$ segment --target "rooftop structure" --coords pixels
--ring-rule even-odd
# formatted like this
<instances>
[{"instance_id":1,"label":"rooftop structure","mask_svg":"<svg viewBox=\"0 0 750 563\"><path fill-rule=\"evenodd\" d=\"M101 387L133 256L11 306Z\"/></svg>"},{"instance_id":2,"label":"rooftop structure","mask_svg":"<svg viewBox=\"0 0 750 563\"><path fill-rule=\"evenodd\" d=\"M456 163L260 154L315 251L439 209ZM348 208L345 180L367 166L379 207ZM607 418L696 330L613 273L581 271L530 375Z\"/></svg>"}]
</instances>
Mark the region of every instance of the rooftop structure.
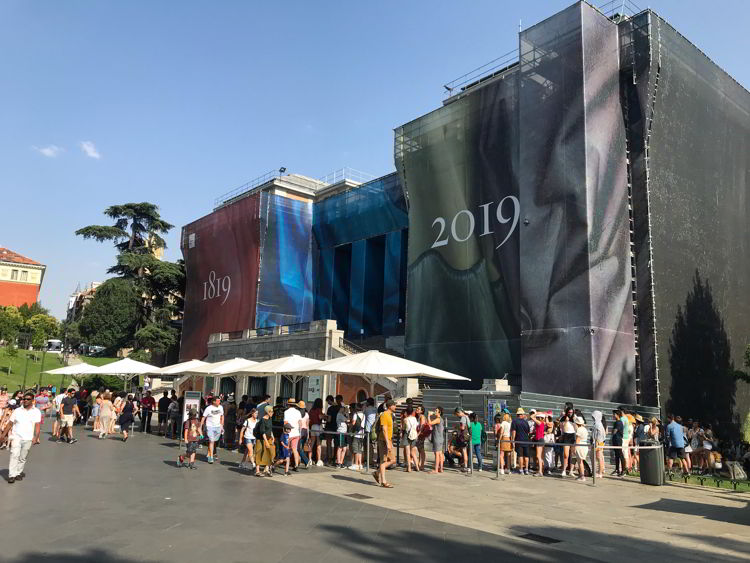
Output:
<instances>
[{"instance_id":1,"label":"rooftop structure","mask_svg":"<svg viewBox=\"0 0 750 563\"><path fill-rule=\"evenodd\" d=\"M9 249L0 247L0 306L20 306L24 304L30 305L38 301L38 297L46 268L46 266Z\"/></svg>"}]
</instances>

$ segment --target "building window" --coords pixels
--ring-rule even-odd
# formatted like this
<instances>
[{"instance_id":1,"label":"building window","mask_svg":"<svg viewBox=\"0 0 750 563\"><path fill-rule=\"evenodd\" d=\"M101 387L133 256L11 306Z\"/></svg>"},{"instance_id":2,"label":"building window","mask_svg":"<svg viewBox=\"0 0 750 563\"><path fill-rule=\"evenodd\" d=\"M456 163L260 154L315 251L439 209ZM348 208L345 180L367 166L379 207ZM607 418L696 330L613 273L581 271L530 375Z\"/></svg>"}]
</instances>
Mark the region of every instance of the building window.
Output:
<instances>
[{"instance_id":1,"label":"building window","mask_svg":"<svg viewBox=\"0 0 750 563\"><path fill-rule=\"evenodd\" d=\"M11 272L11 280L15 281L18 280L18 273L19 271L15 269L14 268Z\"/></svg>"},{"instance_id":2,"label":"building window","mask_svg":"<svg viewBox=\"0 0 750 563\"><path fill-rule=\"evenodd\" d=\"M21 271L21 274L20 281L24 282L28 281L28 271Z\"/></svg>"}]
</instances>

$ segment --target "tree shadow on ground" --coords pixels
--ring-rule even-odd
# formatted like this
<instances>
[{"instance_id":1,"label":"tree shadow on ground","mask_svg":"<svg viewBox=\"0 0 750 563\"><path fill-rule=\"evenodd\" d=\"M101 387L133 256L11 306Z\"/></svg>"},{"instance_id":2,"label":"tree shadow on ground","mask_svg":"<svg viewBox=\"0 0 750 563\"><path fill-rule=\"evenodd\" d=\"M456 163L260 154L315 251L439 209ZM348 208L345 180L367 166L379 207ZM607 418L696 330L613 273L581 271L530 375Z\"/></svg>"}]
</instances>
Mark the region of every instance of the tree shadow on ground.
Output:
<instances>
[{"instance_id":1,"label":"tree shadow on ground","mask_svg":"<svg viewBox=\"0 0 750 563\"><path fill-rule=\"evenodd\" d=\"M750 526L750 501L738 498L734 500L741 502L745 502L745 507L731 507L674 499L661 499L651 503L635 506L634 508L667 512L675 514L687 514L697 516L724 523L729 523Z\"/></svg>"},{"instance_id":2,"label":"tree shadow on ground","mask_svg":"<svg viewBox=\"0 0 750 563\"><path fill-rule=\"evenodd\" d=\"M353 476L343 475L333 475L330 477L336 480L351 482L358 484L372 485L379 486L370 475L368 479L362 478L358 478Z\"/></svg>"},{"instance_id":3,"label":"tree shadow on ground","mask_svg":"<svg viewBox=\"0 0 750 563\"><path fill-rule=\"evenodd\" d=\"M137 560L128 558L121 557L114 553L98 548L94 548L81 553L69 553L69 554L57 552L52 556L48 553L38 552L30 552L12 560L11 563L31 563L41 561L53 561L57 563L99 563L103 562L112 563L136 563Z\"/></svg>"}]
</instances>

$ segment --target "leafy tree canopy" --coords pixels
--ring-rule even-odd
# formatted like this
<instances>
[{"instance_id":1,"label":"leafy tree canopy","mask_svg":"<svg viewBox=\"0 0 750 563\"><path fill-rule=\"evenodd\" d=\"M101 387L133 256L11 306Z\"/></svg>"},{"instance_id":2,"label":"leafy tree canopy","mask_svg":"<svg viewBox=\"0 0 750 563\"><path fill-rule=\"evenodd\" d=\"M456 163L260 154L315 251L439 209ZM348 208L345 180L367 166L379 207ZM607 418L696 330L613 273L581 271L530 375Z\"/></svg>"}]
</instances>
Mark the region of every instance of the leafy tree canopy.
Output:
<instances>
[{"instance_id":1,"label":"leafy tree canopy","mask_svg":"<svg viewBox=\"0 0 750 563\"><path fill-rule=\"evenodd\" d=\"M0 307L0 340L7 342L14 342L24 323L23 318L17 308L12 306Z\"/></svg>"},{"instance_id":2,"label":"leafy tree canopy","mask_svg":"<svg viewBox=\"0 0 750 563\"><path fill-rule=\"evenodd\" d=\"M132 346L139 317L140 297L132 283L120 278L112 278L101 285L97 290L92 300L86 308L78 325L79 334L87 343L105 347L110 351L114 351L119 348Z\"/></svg>"}]
</instances>

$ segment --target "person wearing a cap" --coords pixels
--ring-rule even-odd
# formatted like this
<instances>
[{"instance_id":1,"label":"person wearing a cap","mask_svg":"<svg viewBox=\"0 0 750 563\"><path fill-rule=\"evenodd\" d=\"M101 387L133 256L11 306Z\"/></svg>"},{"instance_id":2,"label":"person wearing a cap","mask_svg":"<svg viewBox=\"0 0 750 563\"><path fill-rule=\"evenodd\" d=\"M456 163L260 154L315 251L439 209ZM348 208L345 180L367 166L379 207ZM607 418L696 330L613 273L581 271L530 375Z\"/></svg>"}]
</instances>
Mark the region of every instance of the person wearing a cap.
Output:
<instances>
[{"instance_id":1,"label":"person wearing a cap","mask_svg":"<svg viewBox=\"0 0 750 563\"><path fill-rule=\"evenodd\" d=\"M220 406L220 396L213 396L211 402L211 404L205 408L200 426L202 429L205 425L206 431L206 435L209 441L207 458L208 464L213 464L215 459L218 460L217 444L224 430L224 409Z\"/></svg>"},{"instance_id":2,"label":"person wearing a cap","mask_svg":"<svg viewBox=\"0 0 750 563\"><path fill-rule=\"evenodd\" d=\"M306 403L301 399L297 404L301 417L299 424L300 438L297 448L297 452L302 465L302 467L311 467L312 461L305 451L306 444L309 438L310 418L306 409Z\"/></svg>"},{"instance_id":3,"label":"person wearing a cap","mask_svg":"<svg viewBox=\"0 0 750 563\"><path fill-rule=\"evenodd\" d=\"M543 470L544 466L543 458L544 452L544 444L545 424L544 417L537 413L536 409L530 409L529 415L530 417L529 424L531 441L535 442L534 450L537 468L536 476L543 476L544 474Z\"/></svg>"},{"instance_id":4,"label":"person wearing a cap","mask_svg":"<svg viewBox=\"0 0 750 563\"><path fill-rule=\"evenodd\" d=\"M287 402L287 407L284 411L283 416L283 422L284 426L289 425L290 429L288 436L289 440L288 448L294 461L293 470L298 471L300 460L298 449L300 438L300 421L302 417L301 413L297 406L297 401L293 398L289 398ZM287 457L287 465L289 465L289 460Z\"/></svg>"},{"instance_id":5,"label":"person wearing a cap","mask_svg":"<svg viewBox=\"0 0 750 563\"><path fill-rule=\"evenodd\" d=\"M471 439L470 421L462 407L457 407L454 411L454 415L460 419L457 426L457 442L462 460L462 465L461 472L468 472L468 448L470 447Z\"/></svg>"},{"instance_id":6,"label":"person wearing a cap","mask_svg":"<svg viewBox=\"0 0 750 563\"><path fill-rule=\"evenodd\" d=\"M565 409L559 420L561 435L561 441L564 445L563 450L563 463L561 476L564 477L572 472L573 466L573 456L571 450L572 445L576 442L576 429L574 421L574 411L573 404L569 402L565 404Z\"/></svg>"},{"instance_id":7,"label":"person wearing a cap","mask_svg":"<svg viewBox=\"0 0 750 563\"><path fill-rule=\"evenodd\" d=\"M525 412L523 408L519 407L516 412L517 417L511 422L511 440L514 444L519 468L519 474L529 475L528 467L529 461L529 445L525 442L529 442L529 424L525 417Z\"/></svg>"},{"instance_id":8,"label":"person wearing a cap","mask_svg":"<svg viewBox=\"0 0 750 563\"><path fill-rule=\"evenodd\" d=\"M41 412L34 405L34 393L28 390L23 396L22 407L14 410L10 418L11 430L11 436L10 457L8 479L9 484L22 480L25 476L24 470L28 454L34 440L39 438L41 419Z\"/></svg>"},{"instance_id":9,"label":"person wearing a cap","mask_svg":"<svg viewBox=\"0 0 750 563\"><path fill-rule=\"evenodd\" d=\"M581 482L585 481L585 469L584 462L587 458L588 454L588 431L585 426L585 420L580 416L576 415L574 418L574 422L577 428L576 431L576 443L575 452L579 474L577 481Z\"/></svg>"},{"instance_id":10,"label":"person wearing a cap","mask_svg":"<svg viewBox=\"0 0 750 563\"><path fill-rule=\"evenodd\" d=\"M274 410L272 406L265 405L263 417L259 420L255 429L256 443L255 449L256 476L264 476L272 477L274 472L272 472L275 453L274 437L271 419ZM265 467L265 471L261 473L259 467Z\"/></svg>"},{"instance_id":11,"label":"person wearing a cap","mask_svg":"<svg viewBox=\"0 0 750 563\"><path fill-rule=\"evenodd\" d=\"M290 445L290 433L292 429L291 424L287 423L283 423L282 432L279 438L279 456L274 465L284 465L284 476L290 476L290 460L292 457L292 451Z\"/></svg>"}]
</instances>

